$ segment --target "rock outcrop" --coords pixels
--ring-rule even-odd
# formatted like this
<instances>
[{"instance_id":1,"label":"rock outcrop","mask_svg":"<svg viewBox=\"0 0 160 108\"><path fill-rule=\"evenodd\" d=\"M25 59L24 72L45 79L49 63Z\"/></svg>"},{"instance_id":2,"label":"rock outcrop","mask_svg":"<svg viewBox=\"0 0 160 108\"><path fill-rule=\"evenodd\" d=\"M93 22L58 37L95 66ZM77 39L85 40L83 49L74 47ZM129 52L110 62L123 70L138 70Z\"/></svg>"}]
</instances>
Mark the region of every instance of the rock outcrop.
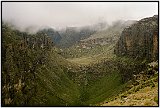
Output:
<instances>
[{"instance_id":1,"label":"rock outcrop","mask_svg":"<svg viewBox=\"0 0 160 108\"><path fill-rule=\"evenodd\" d=\"M119 56L128 56L134 58L142 59L146 59L151 61L159 59L158 58L158 15L155 15L152 17L142 19L129 27L128 27L123 30L119 40L116 45L115 50L115 54L117 54Z\"/></svg>"}]
</instances>

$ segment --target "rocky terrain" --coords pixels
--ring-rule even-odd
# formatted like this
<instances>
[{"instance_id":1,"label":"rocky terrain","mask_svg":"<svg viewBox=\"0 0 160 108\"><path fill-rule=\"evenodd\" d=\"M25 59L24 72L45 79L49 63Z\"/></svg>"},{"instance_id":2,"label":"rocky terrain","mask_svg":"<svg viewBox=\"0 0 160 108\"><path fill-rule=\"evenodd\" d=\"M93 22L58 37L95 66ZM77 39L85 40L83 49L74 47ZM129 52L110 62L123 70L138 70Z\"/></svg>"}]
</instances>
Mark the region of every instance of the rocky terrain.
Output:
<instances>
[{"instance_id":1,"label":"rocky terrain","mask_svg":"<svg viewBox=\"0 0 160 108\"><path fill-rule=\"evenodd\" d=\"M116 46L115 50L115 54L122 56L129 56L129 57L142 59L146 58L146 59L151 61L159 59L158 58L158 17L156 14L155 16L147 18L145 18L132 25L131 26L124 29Z\"/></svg>"}]
</instances>

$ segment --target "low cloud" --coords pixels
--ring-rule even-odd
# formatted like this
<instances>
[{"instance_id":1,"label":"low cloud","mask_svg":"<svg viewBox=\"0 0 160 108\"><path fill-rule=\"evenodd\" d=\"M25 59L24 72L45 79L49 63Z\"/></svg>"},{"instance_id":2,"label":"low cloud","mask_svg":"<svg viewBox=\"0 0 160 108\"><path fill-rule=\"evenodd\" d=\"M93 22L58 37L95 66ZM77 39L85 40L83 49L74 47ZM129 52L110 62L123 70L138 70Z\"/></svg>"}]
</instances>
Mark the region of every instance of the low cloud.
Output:
<instances>
[{"instance_id":1,"label":"low cloud","mask_svg":"<svg viewBox=\"0 0 160 108\"><path fill-rule=\"evenodd\" d=\"M16 25L19 29L24 30L30 27L38 29L43 27L46 26L50 26L57 29L62 28L69 26L81 26L90 25L94 24L98 22L105 21L109 24L117 20L139 20L145 17L149 17L158 14L158 3L156 2L3 2L2 5L2 17L3 21L11 22Z\"/></svg>"}]
</instances>

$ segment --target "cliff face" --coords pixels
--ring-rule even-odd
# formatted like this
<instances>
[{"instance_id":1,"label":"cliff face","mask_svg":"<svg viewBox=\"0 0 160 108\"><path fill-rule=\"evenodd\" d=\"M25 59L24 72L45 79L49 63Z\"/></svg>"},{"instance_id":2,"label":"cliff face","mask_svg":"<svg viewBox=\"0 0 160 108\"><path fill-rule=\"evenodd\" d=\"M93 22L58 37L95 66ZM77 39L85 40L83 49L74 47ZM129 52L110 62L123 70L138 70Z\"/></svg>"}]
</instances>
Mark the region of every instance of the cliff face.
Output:
<instances>
[{"instance_id":1,"label":"cliff face","mask_svg":"<svg viewBox=\"0 0 160 108\"><path fill-rule=\"evenodd\" d=\"M127 56L135 58L140 58L150 60L157 60L158 58L158 16L156 15L152 16L154 17L145 18L137 22L129 27L128 27L123 30L119 40L116 45L115 50L115 54L117 54L119 56Z\"/></svg>"}]
</instances>

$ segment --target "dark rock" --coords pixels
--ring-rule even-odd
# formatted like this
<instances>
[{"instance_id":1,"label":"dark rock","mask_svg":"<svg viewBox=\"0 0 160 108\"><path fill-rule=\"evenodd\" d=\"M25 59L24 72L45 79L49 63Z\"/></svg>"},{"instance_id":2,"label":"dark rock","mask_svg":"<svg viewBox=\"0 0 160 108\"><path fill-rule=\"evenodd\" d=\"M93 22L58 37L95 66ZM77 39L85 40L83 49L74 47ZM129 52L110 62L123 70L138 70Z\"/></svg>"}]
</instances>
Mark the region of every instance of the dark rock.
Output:
<instances>
[{"instance_id":1,"label":"dark rock","mask_svg":"<svg viewBox=\"0 0 160 108\"><path fill-rule=\"evenodd\" d=\"M122 33L119 40L116 45L115 52L118 56L128 56L134 58L146 59L151 61L159 59L158 58L158 19L157 15L152 16L154 17L145 18L139 21L138 21L134 24L129 27L125 28Z\"/></svg>"}]
</instances>

